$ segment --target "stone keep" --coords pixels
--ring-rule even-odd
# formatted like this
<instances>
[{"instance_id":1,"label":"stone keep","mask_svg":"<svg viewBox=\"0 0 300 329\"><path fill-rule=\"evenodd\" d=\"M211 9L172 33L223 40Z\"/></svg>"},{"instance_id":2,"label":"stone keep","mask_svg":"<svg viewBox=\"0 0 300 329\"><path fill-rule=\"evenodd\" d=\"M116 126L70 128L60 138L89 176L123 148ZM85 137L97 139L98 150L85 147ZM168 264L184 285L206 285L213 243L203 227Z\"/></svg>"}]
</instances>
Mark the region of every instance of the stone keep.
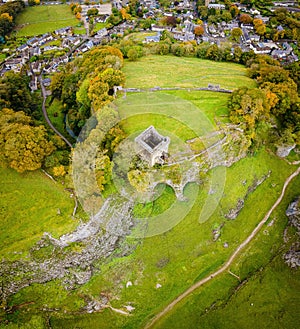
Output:
<instances>
[{"instance_id":1,"label":"stone keep","mask_svg":"<svg viewBox=\"0 0 300 329\"><path fill-rule=\"evenodd\" d=\"M165 137L159 134L156 129L152 125L143 132L135 138L136 150L139 156L144 160L152 167L155 163L164 164L164 157L167 156L170 139L169 137Z\"/></svg>"}]
</instances>

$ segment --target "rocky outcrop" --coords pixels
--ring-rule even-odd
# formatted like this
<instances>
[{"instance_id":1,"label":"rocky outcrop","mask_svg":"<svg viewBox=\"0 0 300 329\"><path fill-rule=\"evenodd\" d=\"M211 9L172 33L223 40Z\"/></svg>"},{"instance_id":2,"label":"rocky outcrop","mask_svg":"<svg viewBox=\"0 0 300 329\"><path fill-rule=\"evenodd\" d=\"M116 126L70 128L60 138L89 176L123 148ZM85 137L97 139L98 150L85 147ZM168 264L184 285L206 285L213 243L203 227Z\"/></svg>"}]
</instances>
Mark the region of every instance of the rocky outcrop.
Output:
<instances>
[{"instance_id":1,"label":"rocky outcrop","mask_svg":"<svg viewBox=\"0 0 300 329\"><path fill-rule=\"evenodd\" d=\"M282 157L282 158L287 157L290 153L296 146L296 144L292 144L294 145L283 145L277 146L277 150L276 152L277 156Z\"/></svg>"},{"instance_id":2,"label":"rocky outcrop","mask_svg":"<svg viewBox=\"0 0 300 329\"><path fill-rule=\"evenodd\" d=\"M288 266L292 268L296 268L300 267L300 197L297 197L294 201L290 203L286 211L286 214L289 219L289 225L295 227L297 231L297 241L291 245L291 246L288 252L283 255L283 258L285 262Z\"/></svg>"},{"instance_id":3,"label":"rocky outcrop","mask_svg":"<svg viewBox=\"0 0 300 329\"><path fill-rule=\"evenodd\" d=\"M293 244L288 252L284 254L284 260L287 265L292 268L296 268L300 267L300 243L295 243L297 244Z\"/></svg>"},{"instance_id":4,"label":"rocky outcrop","mask_svg":"<svg viewBox=\"0 0 300 329\"><path fill-rule=\"evenodd\" d=\"M43 248L53 247L52 256L40 260L32 259L29 261L22 260L13 262L5 261L0 262L0 273L2 281L1 290L1 298L5 300L8 296L33 283L44 283L56 279L61 279L67 290L79 285L86 283L92 275L94 270L93 264L96 260L108 258L118 247L125 252L119 251L119 256L123 256L133 250L135 246L133 245L128 246L121 243L128 234L129 236L133 224L131 216L132 202L116 196L108 201L106 209L110 209L111 202L115 206L114 210L110 212L104 210L98 214L87 223L79 227L73 232L64 236L59 239L52 238L50 234L45 233L41 240L32 248L31 253L37 252ZM65 247L80 241L80 251L74 252L67 251ZM80 227L84 232L80 235Z\"/></svg>"}]
</instances>

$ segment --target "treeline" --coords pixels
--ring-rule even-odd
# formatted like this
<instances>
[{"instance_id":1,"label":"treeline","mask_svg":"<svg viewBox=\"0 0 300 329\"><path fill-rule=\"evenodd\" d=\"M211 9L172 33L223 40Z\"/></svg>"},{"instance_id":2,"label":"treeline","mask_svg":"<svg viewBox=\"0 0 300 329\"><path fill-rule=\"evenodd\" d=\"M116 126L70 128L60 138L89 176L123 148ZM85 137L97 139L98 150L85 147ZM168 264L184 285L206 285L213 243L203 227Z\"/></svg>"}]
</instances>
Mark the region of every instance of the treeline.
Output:
<instances>
[{"instance_id":1,"label":"treeline","mask_svg":"<svg viewBox=\"0 0 300 329\"><path fill-rule=\"evenodd\" d=\"M11 31L15 25L16 18L19 13L25 8L25 4L24 1L20 0L16 0L16 1L7 2L7 3L1 5L0 8L0 37L2 41L3 42L5 38Z\"/></svg>"},{"instance_id":2,"label":"treeline","mask_svg":"<svg viewBox=\"0 0 300 329\"><path fill-rule=\"evenodd\" d=\"M287 146L300 145L300 112L299 81L300 67L298 62L284 68L276 61L267 56L258 56L247 63L248 67L248 76L256 80L258 87L254 88L244 87L234 91L230 96L228 104L230 112L230 118L233 123L241 125L249 139L249 146L254 148L265 144L274 145L278 147Z\"/></svg>"},{"instance_id":3,"label":"treeline","mask_svg":"<svg viewBox=\"0 0 300 329\"><path fill-rule=\"evenodd\" d=\"M115 148L125 136L120 126L115 123L118 122L118 112L111 107L106 106L114 99L115 86L124 86L125 81L125 77L121 69L123 65L123 56L120 50L111 46L102 46L93 49L79 58L70 63L60 72L54 76L51 83L52 99L57 98L63 105L68 124L76 136L79 136L77 150L88 148L91 143L97 142L99 146L95 159L95 173L98 186L102 191L105 185L111 181L112 160ZM85 166L88 165L85 158L78 158L75 165L80 167L78 170L85 170ZM97 128L94 133L89 134L95 127ZM91 196L89 196L86 202L91 202ZM92 187L86 186L87 192ZM106 127L112 127L106 131ZM101 138L99 143L100 134Z\"/></svg>"},{"instance_id":4,"label":"treeline","mask_svg":"<svg viewBox=\"0 0 300 329\"><path fill-rule=\"evenodd\" d=\"M128 39L123 39L119 42L115 42L114 46L120 49L124 57L133 61L143 56L151 54L163 55L167 55L171 54L180 57L195 57L203 59L207 59L217 61L235 62L236 63L246 64L249 59L257 57L256 55L252 50L248 52L242 52L241 47L236 47L233 49L230 45L219 46L205 42L198 45L195 41L185 42L177 42L173 37L171 32L164 31L161 36L161 41L157 43L143 44L142 42L138 43L135 41Z\"/></svg>"}]
</instances>

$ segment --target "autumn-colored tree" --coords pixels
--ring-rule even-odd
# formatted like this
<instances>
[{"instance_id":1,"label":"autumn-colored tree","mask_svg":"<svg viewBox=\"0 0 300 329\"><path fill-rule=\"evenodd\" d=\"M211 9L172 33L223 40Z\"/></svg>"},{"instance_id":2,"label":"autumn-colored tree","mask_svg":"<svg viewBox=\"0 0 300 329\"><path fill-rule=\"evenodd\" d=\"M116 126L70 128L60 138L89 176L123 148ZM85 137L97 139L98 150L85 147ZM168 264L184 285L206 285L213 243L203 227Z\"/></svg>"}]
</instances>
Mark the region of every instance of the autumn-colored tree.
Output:
<instances>
[{"instance_id":1,"label":"autumn-colored tree","mask_svg":"<svg viewBox=\"0 0 300 329\"><path fill-rule=\"evenodd\" d=\"M162 19L162 23L166 25L175 27L178 23L178 22L175 16L166 16Z\"/></svg>"},{"instance_id":2,"label":"autumn-colored tree","mask_svg":"<svg viewBox=\"0 0 300 329\"><path fill-rule=\"evenodd\" d=\"M244 24L248 24L252 23L253 19L250 15L246 14L241 14L239 18L240 22Z\"/></svg>"},{"instance_id":3,"label":"autumn-colored tree","mask_svg":"<svg viewBox=\"0 0 300 329\"><path fill-rule=\"evenodd\" d=\"M21 173L28 170L35 170L40 168L46 156L52 153L54 149L53 143L48 141L46 130L43 126L36 127L30 126L30 119L22 112L15 113L15 112L9 109L2 109L0 112L0 154L1 162L6 164L17 171Z\"/></svg>"},{"instance_id":4,"label":"autumn-colored tree","mask_svg":"<svg viewBox=\"0 0 300 329\"><path fill-rule=\"evenodd\" d=\"M278 83L266 82L261 85L261 89L265 91L268 95L270 92L274 99L275 100L271 103L272 105L271 112L283 123L285 116L286 112L290 110L293 106L299 102L299 98L297 90L297 86L291 78L286 81ZM276 99L273 95L275 93Z\"/></svg>"},{"instance_id":5,"label":"autumn-colored tree","mask_svg":"<svg viewBox=\"0 0 300 329\"><path fill-rule=\"evenodd\" d=\"M8 1L0 6L0 36L4 37L4 36L8 35L13 28L15 23L16 18L19 12L21 12L25 7L25 6L24 2L20 0L15 0L17 1Z\"/></svg>"},{"instance_id":6,"label":"autumn-colored tree","mask_svg":"<svg viewBox=\"0 0 300 329\"><path fill-rule=\"evenodd\" d=\"M196 36L202 36L204 33L204 27L200 25L201 26L197 26L194 28L194 32Z\"/></svg>"},{"instance_id":7,"label":"autumn-colored tree","mask_svg":"<svg viewBox=\"0 0 300 329\"><path fill-rule=\"evenodd\" d=\"M103 71L100 75L103 81L104 81L107 83L108 83L110 91L112 91L113 87L116 86L124 86L125 82L125 76L123 72L119 70L115 70L111 68L107 68L107 69Z\"/></svg>"},{"instance_id":8,"label":"autumn-colored tree","mask_svg":"<svg viewBox=\"0 0 300 329\"><path fill-rule=\"evenodd\" d=\"M125 9L124 7L120 9L120 12L123 20L127 20L131 18L131 15L127 12L126 7Z\"/></svg>"},{"instance_id":9,"label":"autumn-colored tree","mask_svg":"<svg viewBox=\"0 0 300 329\"><path fill-rule=\"evenodd\" d=\"M108 95L109 89L109 85L100 78L102 77L96 76L93 80L92 78L88 91L88 96L92 103L93 110L96 111L100 110L103 106L109 103L112 99L112 97Z\"/></svg>"},{"instance_id":10,"label":"autumn-colored tree","mask_svg":"<svg viewBox=\"0 0 300 329\"><path fill-rule=\"evenodd\" d=\"M12 23L13 19L13 17L8 14L10 13L4 13L0 15L0 19L2 19L6 20L11 23Z\"/></svg>"},{"instance_id":11,"label":"autumn-colored tree","mask_svg":"<svg viewBox=\"0 0 300 329\"><path fill-rule=\"evenodd\" d=\"M265 34L266 30L266 26L261 19L256 18L253 20L253 24L257 34L261 36Z\"/></svg>"},{"instance_id":12,"label":"autumn-colored tree","mask_svg":"<svg viewBox=\"0 0 300 329\"><path fill-rule=\"evenodd\" d=\"M53 168L53 175L57 177L61 176L65 176L66 174L65 167L63 165L59 165L59 166Z\"/></svg>"},{"instance_id":13,"label":"autumn-colored tree","mask_svg":"<svg viewBox=\"0 0 300 329\"><path fill-rule=\"evenodd\" d=\"M289 78L289 72L282 67L281 66L269 65L262 65L258 71L257 81L260 85L261 84L265 82L280 83L287 81Z\"/></svg>"},{"instance_id":14,"label":"autumn-colored tree","mask_svg":"<svg viewBox=\"0 0 300 329\"><path fill-rule=\"evenodd\" d=\"M230 111L230 117L231 121L237 124L241 123L245 124L246 130L250 131L254 130L257 123L261 120L265 121L269 119L269 112L270 108L265 94L262 90L256 88L252 89L246 88L248 87L244 87L234 91L230 96L228 104Z\"/></svg>"}]
</instances>

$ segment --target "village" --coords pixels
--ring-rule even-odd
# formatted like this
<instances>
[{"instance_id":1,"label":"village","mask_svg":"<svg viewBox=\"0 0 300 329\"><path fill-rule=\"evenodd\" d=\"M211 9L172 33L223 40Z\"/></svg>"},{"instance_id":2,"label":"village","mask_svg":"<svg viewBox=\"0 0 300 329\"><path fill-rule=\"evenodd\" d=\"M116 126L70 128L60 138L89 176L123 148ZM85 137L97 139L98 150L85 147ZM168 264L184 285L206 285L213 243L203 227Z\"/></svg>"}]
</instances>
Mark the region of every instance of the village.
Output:
<instances>
[{"instance_id":1,"label":"village","mask_svg":"<svg viewBox=\"0 0 300 329\"><path fill-rule=\"evenodd\" d=\"M229 39L232 30L239 27L243 32L238 41L234 43L233 47L240 47L243 52L253 50L255 54L264 54L269 55L275 59L289 63L299 60L293 49L291 41L283 39L277 42L264 39L255 32L253 24L245 24L236 19L227 22L223 21L215 24L203 22L204 31L203 35L195 35L195 29L198 16L195 1L186 0L179 2L171 2L169 9L165 12L157 0L143 0L139 3L143 8L143 19L151 18L157 20L157 24L151 24L150 28L144 29L138 28L139 19L135 18L118 24L109 28L104 27L94 33L89 32L89 10L96 9L98 14L94 17L94 22L106 22L112 13L113 8L119 10L128 5L129 0L115 0L111 3L88 5L82 4L81 20L86 28L86 34L75 35L72 27L62 28L42 35L33 37L13 51L11 55L1 64L0 75L3 76L5 72L10 71L19 72L25 68L28 76L31 77L30 87L33 92L38 89L38 75L44 75L43 83L46 88L51 84L50 76L76 56L80 56L95 46L109 41L115 36L122 37L124 33L139 32L156 32L156 34L145 36L143 43L158 43L164 30L170 33L177 42L188 42L193 41L199 44L206 42L219 45ZM264 23L268 23L269 17L262 16L258 9L252 8L248 10L246 6L236 2L235 4L241 13L246 13L252 17L260 19ZM295 1L290 1L286 3L275 1L273 10L278 7L283 7L292 10L297 10ZM160 25L161 17L175 17L177 22L176 26ZM212 1L205 1L208 9L213 8L217 10L225 10L225 5L216 3ZM279 32L284 28L280 25L276 27ZM58 45L53 45L55 40Z\"/></svg>"}]
</instances>

